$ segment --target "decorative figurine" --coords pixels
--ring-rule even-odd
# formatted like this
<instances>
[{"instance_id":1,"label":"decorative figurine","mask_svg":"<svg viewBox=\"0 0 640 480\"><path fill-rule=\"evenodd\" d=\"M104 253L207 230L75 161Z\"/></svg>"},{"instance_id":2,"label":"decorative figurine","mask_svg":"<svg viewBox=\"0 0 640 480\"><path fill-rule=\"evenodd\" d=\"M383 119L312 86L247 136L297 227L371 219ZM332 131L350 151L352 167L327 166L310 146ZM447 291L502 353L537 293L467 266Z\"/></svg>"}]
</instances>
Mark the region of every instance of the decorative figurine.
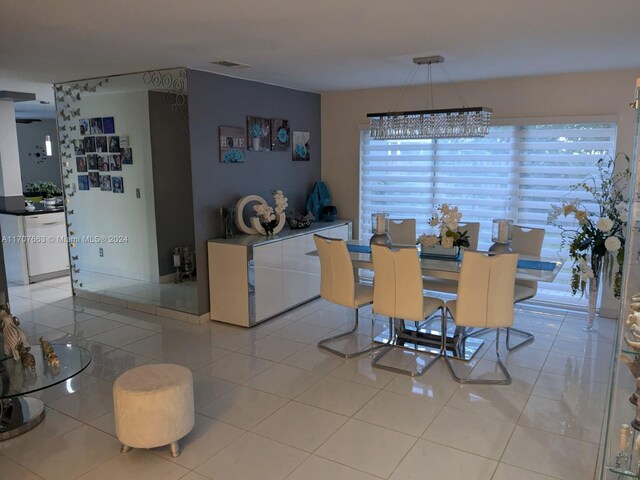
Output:
<instances>
[{"instance_id":1,"label":"decorative figurine","mask_svg":"<svg viewBox=\"0 0 640 480\"><path fill-rule=\"evenodd\" d=\"M25 346L21 343L18 347L21 362L24 368L30 370L35 370L36 363L35 362L35 358L30 352L31 346Z\"/></svg>"},{"instance_id":2,"label":"decorative figurine","mask_svg":"<svg viewBox=\"0 0 640 480\"><path fill-rule=\"evenodd\" d=\"M636 391L630 396L629 400L632 404L637 405L638 395L640 395L640 384L639 380L640 374L640 359L636 356L632 358L631 356L622 354L619 358L622 363L626 364L632 374L636 380Z\"/></svg>"},{"instance_id":3,"label":"decorative figurine","mask_svg":"<svg viewBox=\"0 0 640 480\"><path fill-rule=\"evenodd\" d=\"M45 337L40 337L39 341L41 345L43 356L47 361L50 366L56 368L60 366L60 362L53 348L50 343L43 338Z\"/></svg>"},{"instance_id":4,"label":"decorative figurine","mask_svg":"<svg viewBox=\"0 0 640 480\"><path fill-rule=\"evenodd\" d=\"M19 320L15 317L9 314L5 309L0 309L0 326L4 339L4 354L7 355L11 352L15 360L20 360L20 354L18 348L19 344L30 345L26 335L19 327Z\"/></svg>"}]
</instances>

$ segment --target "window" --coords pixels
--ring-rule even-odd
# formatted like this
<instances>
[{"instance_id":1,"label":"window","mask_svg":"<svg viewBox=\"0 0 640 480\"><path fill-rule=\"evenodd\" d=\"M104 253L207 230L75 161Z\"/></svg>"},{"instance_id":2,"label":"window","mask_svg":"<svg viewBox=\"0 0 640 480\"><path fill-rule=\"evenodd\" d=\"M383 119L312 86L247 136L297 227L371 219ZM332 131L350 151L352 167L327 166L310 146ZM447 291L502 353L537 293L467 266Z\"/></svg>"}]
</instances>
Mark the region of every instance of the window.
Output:
<instances>
[{"instance_id":1,"label":"window","mask_svg":"<svg viewBox=\"0 0 640 480\"><path fill-rule=\"evenodd\" d=\"M561 242L559 230L546 224L550 204L559 204L569 193L569 186L597 172L596 163L599 158L614 155L616 132L616 124L610 120L597 123L521 124L491 127L489 135L479 139L400 140L372 141L367 131L361 137L360 225L361 238L366 238L371 230L371 213L378 211L388 212L391 218L416 218L418 234L428 230L428 219L441 202L457 206L463 214L462 221L481 222L479 249L487 249L491 244L492 219L497 218L511 218L515 224L546 229L542 256L557 258ZM571 296L569 280L571 265L567 263L553 284L539 283L537 299L585 307L586 299Z\"/></svg>"}]
</instances>

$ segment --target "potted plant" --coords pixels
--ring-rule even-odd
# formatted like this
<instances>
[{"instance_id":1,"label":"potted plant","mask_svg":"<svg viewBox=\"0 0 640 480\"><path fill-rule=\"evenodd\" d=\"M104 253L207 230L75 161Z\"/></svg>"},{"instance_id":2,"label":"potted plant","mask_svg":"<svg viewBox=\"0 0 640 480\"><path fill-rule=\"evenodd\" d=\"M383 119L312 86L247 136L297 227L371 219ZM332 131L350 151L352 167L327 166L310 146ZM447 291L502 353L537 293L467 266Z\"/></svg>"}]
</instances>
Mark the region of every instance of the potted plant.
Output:
<instances>
[{"instance_id":1,"label":"potted plant","mask_svg":"<svg viewBox=\"0 0 640 480\"><path fill-rule=\"evenodd\" d=\"M24 191L25 197L29 197L34 201L41 201L45 198L45 204L47 199L51 199L62 194L62 192L57 185L49 181L41 181L39 182L28 182L25 187ZM51 204L51 201L47 202Z\"/></svg>"},{"instance_id":2,"label":"potted plant","mask_svg":"<svg viewBox=\"0 0 640 480\"><path fill-rule=\"evenodd\" d=\"M437 230L437 234L423 234L418 237L417 241L421 246L422 253L436 255L458 257L460 247L470 247L468 231L458 232L458 223L462 216L457 207L443 204L438 207L438 212L432 215L429 225Z\"/></svg>"}]
</instances>

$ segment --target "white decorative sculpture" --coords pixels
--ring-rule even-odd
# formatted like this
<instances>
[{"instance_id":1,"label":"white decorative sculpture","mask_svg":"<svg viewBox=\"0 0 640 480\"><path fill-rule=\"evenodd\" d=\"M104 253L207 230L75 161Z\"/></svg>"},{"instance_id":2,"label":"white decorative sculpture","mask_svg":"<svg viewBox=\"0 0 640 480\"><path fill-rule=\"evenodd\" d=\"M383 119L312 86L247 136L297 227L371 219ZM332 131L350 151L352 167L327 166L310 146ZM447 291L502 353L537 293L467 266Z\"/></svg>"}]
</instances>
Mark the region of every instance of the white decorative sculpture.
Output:
<instances>
[{"instance_id":1,"label":"white decorative sculpture","mask_svg":"<svg viewBox=\"0 0 640 480\"><path fill-rule=\"evenodd\" d=\"M260 195L251 195L243 197L236 203L235 210L235 222L236 226L241 232L249 235L259 233L263 235L276 234L280 232L285 224L286 217L285 210L288 205L287 200L281 190L276 190L273 194L276 204L275 212ZM265 209L269 209L278 221L271 232L267 232L261 223L260 216L252 216L250 219L251 226L247 225L244 220L244 210L246 206L252 202L259 204L254 206L252 210L259 212L258 205L265 205Z\"/></svg>"},{"instance_id":2,"label":"white decorative sculpture","mask_svg":"<svg viewBox=\"0 0 640 480\"><path fill-rule=\"evenodd\" d=\"M249 226L245 223L243 214L245 208L248 204L253 202L262 203L266 203L264 199L257 195L250 195L242 197L236 204L235 209L235 222L236 226L241 232L249 235L258 233L257 229Z\"/></svg>"}]
</instances>

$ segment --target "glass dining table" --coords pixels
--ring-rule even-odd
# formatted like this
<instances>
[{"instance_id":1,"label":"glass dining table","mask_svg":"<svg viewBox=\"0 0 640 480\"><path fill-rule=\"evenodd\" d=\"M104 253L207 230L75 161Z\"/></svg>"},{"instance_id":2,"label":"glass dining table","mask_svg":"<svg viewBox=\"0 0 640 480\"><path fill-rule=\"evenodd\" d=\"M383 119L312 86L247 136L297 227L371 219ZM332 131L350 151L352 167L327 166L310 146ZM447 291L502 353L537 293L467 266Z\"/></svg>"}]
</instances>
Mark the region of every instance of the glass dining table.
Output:
<instances>
[{"instance_id":1,"label":"glass dining table","mask_svg":"<svg viewBox=\"0 0 640 480\"><path fill-rule=\"evenodd\" d=\"M57 367L52 366L44 359L40 345L32 345L30 352L36 361L33 369L25 368L20 360L6 358L0 361L0 442L21 434L37 426L45 418L45 411L43 402L27 395L50 387L66 381L83 371L91 363L91 354L85 348L69 344L51 344L61 364Z\"/></svg>"},{"instance_id":2,"label":"glass dining table","mask_svg":"<svg viewBox=\"0 0 640 480\"><path fill-rule=\"evenodd\" d=\"M399 319L389 321L389 326L372 339L377 343L395 345L427 353L436 354L440 352L443 337L441 318L438 314L417 325L413 322ZM516 276L516 280L524 280L542 282L553 282L564 263L562 260L520 254ZM484 340L474 336L468 331L455 325L451 320L447 324L445 346L447 355L453 358L469 361L483 345ZM448 257L420 254L420 260L423 276L454 280L458 279L464 252L457 256ZM374 270L368 240L353 240L346 243L354 269Z\"/></svg>"}]
</instances>

